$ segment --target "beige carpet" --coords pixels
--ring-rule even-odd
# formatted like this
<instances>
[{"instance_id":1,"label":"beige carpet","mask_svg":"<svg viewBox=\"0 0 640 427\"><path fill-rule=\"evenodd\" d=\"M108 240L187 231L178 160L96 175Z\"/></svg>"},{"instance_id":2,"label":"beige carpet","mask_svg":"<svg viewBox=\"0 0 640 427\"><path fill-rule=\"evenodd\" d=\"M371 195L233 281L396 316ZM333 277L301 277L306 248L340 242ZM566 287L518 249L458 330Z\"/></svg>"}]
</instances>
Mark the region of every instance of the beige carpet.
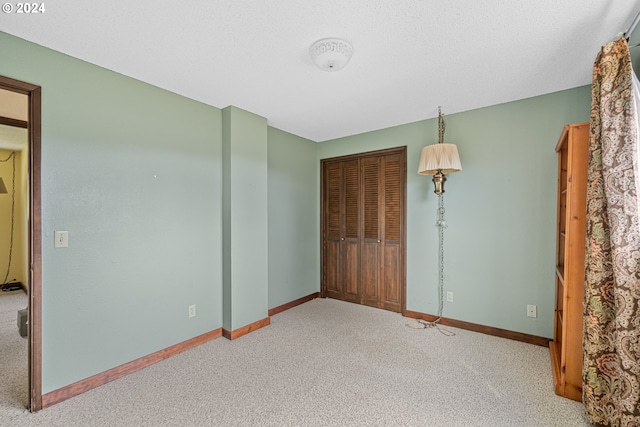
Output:
<instances>
[{"instance_id":1,"label":"beige carpet","mask_svg":"<svg viewBox=\"0 0 640 427\"><path fill-rule=\"evenodd\" d=\"M272 325L234 341L221 338L35 414L26 413L16 406L17 396L8 405L3 398L0 410L0 424L17 426L407 426L588 426L581 404L554 395L548 349L518 342L451 328L457 334L449 338L432 329L413 329L405 326L412 321L394 313L328 299L317 299L272 317Z\"/></svg>"},{"instance_id":2,"label":"beige carpet","mask_svg":"<svg viewBox=\"0 0 640 427\"><path fill-rule=\"evenodd\" d=\"M17 311L26 308L28 303L27 293L21 291L0 292L0 425L4 425L5 411L15 411L22 412L28 404L28 340L20 336L17 324Z\"/></svg>"}]
</instances>

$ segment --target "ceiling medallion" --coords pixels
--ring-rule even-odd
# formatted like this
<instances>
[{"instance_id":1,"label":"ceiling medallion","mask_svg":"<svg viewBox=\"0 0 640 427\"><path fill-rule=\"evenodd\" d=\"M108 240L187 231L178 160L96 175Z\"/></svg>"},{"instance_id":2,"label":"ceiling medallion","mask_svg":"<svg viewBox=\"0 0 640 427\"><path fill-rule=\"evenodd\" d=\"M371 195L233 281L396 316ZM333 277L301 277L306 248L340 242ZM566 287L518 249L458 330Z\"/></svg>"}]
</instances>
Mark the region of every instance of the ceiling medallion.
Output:
<instances>
[{"instance_id":1,"label":"ceiling medallion","mask_svg":"<svg viewBox=\"0 0 640 427\"><path fill-rule=\"evenodd\" d=\"M345 67L353 55L353 47L346 41L336 38L324 38L313 43L309 49L309 53L313 61L321 70L330 72L337 71Z\"/></svg>"}]
</instances>

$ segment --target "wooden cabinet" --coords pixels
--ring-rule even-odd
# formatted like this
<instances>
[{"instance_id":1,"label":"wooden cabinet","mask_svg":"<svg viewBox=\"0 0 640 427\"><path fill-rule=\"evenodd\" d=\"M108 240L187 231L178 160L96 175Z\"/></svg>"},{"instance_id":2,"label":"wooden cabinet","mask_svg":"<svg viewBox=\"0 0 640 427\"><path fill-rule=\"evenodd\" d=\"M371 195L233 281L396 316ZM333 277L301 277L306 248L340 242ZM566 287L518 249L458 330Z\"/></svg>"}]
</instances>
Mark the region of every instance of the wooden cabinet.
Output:
<instances>
[{"instance_id":1,"label":"wooden cabinet","mask_svg":"<svg viewBox=\"0 0 640 427\"><path fill-rule=\"evenodd\" d=\"M400 312L404 309L405 270L404 241L406 178L406 147L331 159L322 160L322 290L324 296Z\"/></svg>"},{"instance_id":2,"label":"wooden cabinet","mask_svg":"<svg viewBox=\"0 0 640 427\"><path fill-rule=\"evenodd\" d=\"M550 349L556 394L580 401L582 397L582 362L583 352L582 339L584 307L584 275L586 220L586 195L589 146L589 123L565 125L556 147L558 155L558 181L555 298L554 338L550 345Z\"/></svg>"}]
</instances>

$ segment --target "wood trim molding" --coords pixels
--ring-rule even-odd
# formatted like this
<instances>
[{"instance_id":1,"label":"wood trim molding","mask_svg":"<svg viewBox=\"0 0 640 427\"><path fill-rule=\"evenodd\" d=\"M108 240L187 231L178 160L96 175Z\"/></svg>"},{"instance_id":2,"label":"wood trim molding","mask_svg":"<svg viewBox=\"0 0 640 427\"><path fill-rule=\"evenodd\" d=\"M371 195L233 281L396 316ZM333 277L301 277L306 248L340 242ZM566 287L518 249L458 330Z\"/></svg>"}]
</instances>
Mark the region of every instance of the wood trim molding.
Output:
<instances>
[{"instance_id":1,"label":"wood trim molding","mask_svg":"<svg viewBox=\"0 0 640 427\"><path fill-rule=\"evenodd\" d=\"M393 147L377 150L351 154L329 158L325 158L321 159L321 163L326 162L332 162L337 161L339 162L347 160L352 160L365 157L378 156L406 152L408 146L403 146Z\"/></svg>"},{"instance_id":2,"label":"wood trim molding","mask_svg":"<svg viewBox=\"0 0 640 427\"><path fill-rule=\"evenodd\" d=\"M142 369L217 338L222 335L222 329L220 328L193 338L114 368L48 393L42 396L42 408L48 407L95 388L117 379L133 373Z\"/></svg>"},{"instance_id":3,"label":"wood trim molding","mask_svg":"<svg viewBox=\"0 0 640 427\"><path fill-rule=\"evenodd\" d=\"M41 88L37 87L30 92L29 107L29 156L30 204L31 216L29 232L30 282L28 286L28 291L30 300L29 321L30 346L29 355L30 410L34 412L42 409L42 273L42 257L41 192Z\"/></svg>"},{"instance_id":4,"label":"wood trim molding","mask_svg":"<svg viewBox=\"0 0 640 427\"><path fill-rule=\"evenodd\" d=\"M257 321L245 326L232 331L222 328L222 335L226 338L230 340L234 340L250 333L256 330L269 325L270 323L270 316L265 318Z\"/></svg>"},{"instance_id":5,"label":"wood trim molding","mask_svg":"<svg viewBox=\"0 0 640 427\"><path fill-rule=\"evenodd\" d=\"M320 292L316 292L281 305L268 310L269 317L273 316L287 310L312 300L320 297Z\"/></svg>"},{"instance_id":6,"label":"wood trim molding","mask_svg":"<svg viewBox=\"0 0 640 427\"><path fill-rule=\"evenodd\" d=\"M15 119L3 116L0 116L0 125L4 125L22 128L27 129L28 127L28 122L23 120Z\"/></svg>"},{"instance_id":7,"label":"wood trim molding","mask_svg":"<svg viewBox=\"0 0 640 427\"><path fill-rule=\"evenodd\" d=\"M454 327L485 334L532 344L545 347L548 347L551 339L533 335L492 327L464 321L446 318L442 317L440 323L441 325ZM405 317L423 320L431 322L436 320L437 316L414 311L406 310Z\"/></svg>"}]
</instances>

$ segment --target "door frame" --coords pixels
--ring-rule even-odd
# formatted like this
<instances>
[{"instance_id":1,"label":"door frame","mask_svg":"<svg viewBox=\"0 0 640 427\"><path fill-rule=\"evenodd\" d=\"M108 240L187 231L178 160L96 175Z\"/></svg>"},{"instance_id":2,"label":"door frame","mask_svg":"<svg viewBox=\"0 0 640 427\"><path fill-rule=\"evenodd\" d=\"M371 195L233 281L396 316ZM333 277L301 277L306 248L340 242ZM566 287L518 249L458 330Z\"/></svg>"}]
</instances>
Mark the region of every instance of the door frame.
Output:
<instances>
[{"instance_id":1,"label":"door frame","mask_svg":"<svg viewBox=\"0 0 640 427\"><path fill-rule=\"evenodd\" d=\"M401 270L400 313L405 317L406 309L406 252L407 244L406 240L407 210L407 146L399 146L379 150L357 153L342 156L320 159L320 217L321 221L320 228L320 276L321 286L320 295L323 299L327 297L325 269L325 238L326 228L324 210L324 195L325 191L324 174L324 168L326 163L349 160L360 159L366 157L387 155L390 154L403 154L404 172L401 198L403 204L402 227L402 232L401 239L402 243L401 254Z\"/></svg>"},{"instance_id":2,"label":"door frame","mask_svg":"<svg viewBox=\"0 0 640 427\"><path fill-rule=\"evenodd\" d=\"M29 165L28 169L29 183L29 247L28 255L29 271L28 296L29 300L28 321L28 336L29 410L33 413L42 409L42 342L41 327L42 254L41 201L41 87L6 77L0 75L0 88L13 92L20 93L28 96L28 135Z\"/></svg>"}]
</instances>

